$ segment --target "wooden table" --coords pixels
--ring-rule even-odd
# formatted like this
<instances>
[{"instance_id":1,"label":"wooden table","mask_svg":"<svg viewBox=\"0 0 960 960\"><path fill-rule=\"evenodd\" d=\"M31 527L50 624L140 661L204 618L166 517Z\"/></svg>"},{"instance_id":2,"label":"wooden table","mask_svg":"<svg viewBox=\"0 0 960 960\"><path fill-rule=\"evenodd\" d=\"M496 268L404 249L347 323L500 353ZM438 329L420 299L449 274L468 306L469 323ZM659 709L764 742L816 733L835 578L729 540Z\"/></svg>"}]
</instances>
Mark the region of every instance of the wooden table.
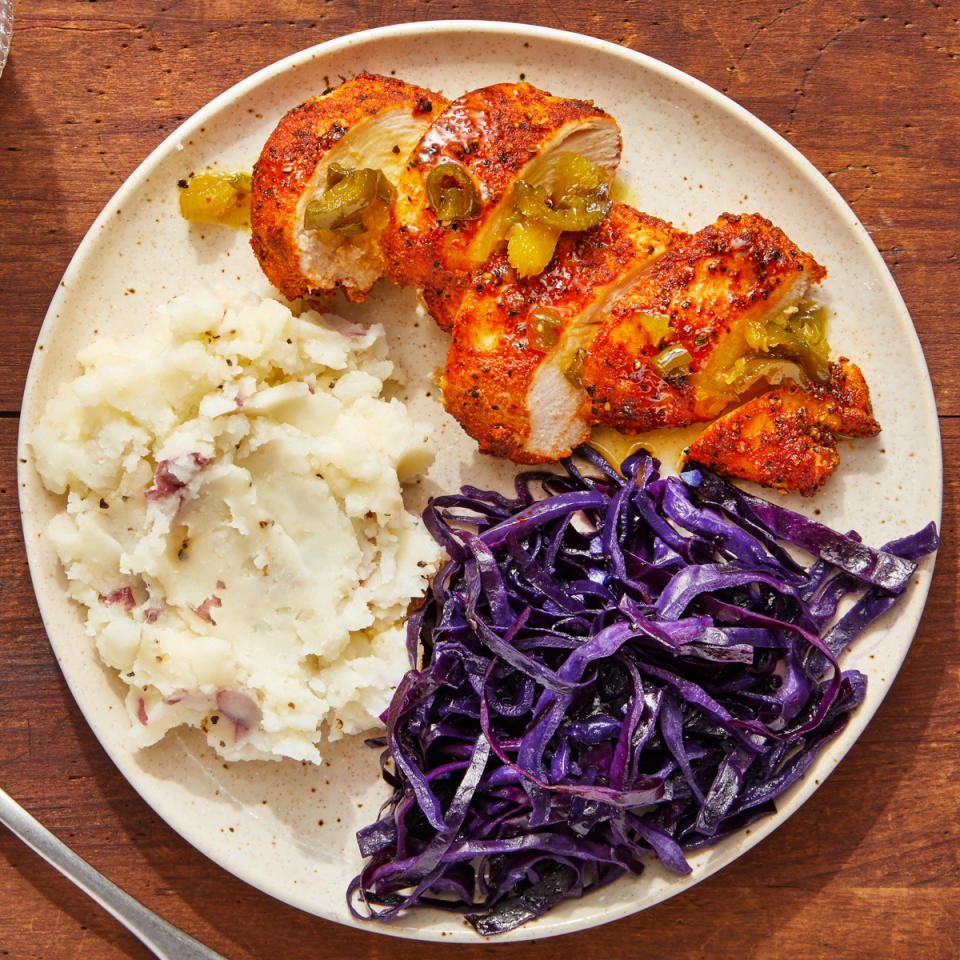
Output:
<instances>
[{"instance_id":1,"label":"wooden table","mask_svg":"<svg viewBox=\"0 0 960 960\"><path fill-rule=\"evenodd\" d=\"M321 957L440 957L455 949L404 942L331 924L277 903L222 871L182 841L143 803L108 760L74 704L47 644L32 593L18 518L15 445L21 392L36 334L62 271L99 209L145 155L196 108L251 72L303 47L353 31L404 20L465 17L520 20L592 34L663 59L733 97L797 146L837 187L869 230L902 291L925 349L939 406L947 480L941 552L926 613L906 664L876 718L840 768L795 817L748 855L685 894L638 915L580 935L523 946L456 947L459 956L550 957L558 950L585 958L657 954L673 958L955 958L960 955L960 751L960 659L957 654L957 483L953 470L960 460L960 350L952 335L960 276L960 25L960 4L930 0L818 0L721 4L552 0L543 4L314 0L125 0L17 0L12 53L0 85L0 315L6 333L0 364L0 784L100 870L162 914L234 960ZM0 955L26 959L147 957L147 950L50 868L0 829Z\"/></svg>"}]
</instances>

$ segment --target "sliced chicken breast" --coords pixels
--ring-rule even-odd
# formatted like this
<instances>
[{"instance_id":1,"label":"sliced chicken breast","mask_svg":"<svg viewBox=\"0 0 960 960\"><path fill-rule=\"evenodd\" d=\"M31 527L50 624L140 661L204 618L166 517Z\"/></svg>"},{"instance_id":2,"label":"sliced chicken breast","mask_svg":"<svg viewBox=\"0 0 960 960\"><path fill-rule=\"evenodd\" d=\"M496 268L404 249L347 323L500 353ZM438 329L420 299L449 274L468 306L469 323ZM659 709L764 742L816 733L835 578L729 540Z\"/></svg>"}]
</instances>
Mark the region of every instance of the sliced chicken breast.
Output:
<instances>
[{"instance_id":1,"label":"sliced chicken breast","mask_svg":"<svg viewBox=\"0 0 960 960\"><path fill-rule=\"evenodd\" d=\"M588 399L579 384L578 371L582 356L596 331L598 318L679 235L670 225L617 202L600 225L585 232L563 233L549 266L536 276L520 277L502 252L492 256L467 292L457 313L443 377L444 406L478 442L481 451L524 463L552 461L567 455L590 434L590 415Z\"/></svg>"},{"instance_id":2,"label":"sliced chicken breast","mask_svg":"<svg viewBox=\"0 0 960 960\"><path fill-rule=\"evenodd\" d=\"M706 465L716 472L741 478L784 491L796 491L806 496L815 495L838 464L836 436L867 437L877 434L881 428L873 416L868 388L859 368L842 357L838 362L830 363L830 385L804 389L794 384L782 386L753 399L718 419L705 430L689 448L686 459Z\"/></svg>"},{"instance_id":3,"label":"sliced chicken breast","mask_svg":"<svg viewBox=\"0 0 960 960\"><path fill-rule=\"evenodd\" d=\"M811 284L820 281L827 272L768 220L758 215L723 214L717 221L674 247L613 307L584 358L582 377L595 419L628 434L711 419L762 379L775 383L783 377L826 379L826 341L812 343L800 305Z\"/></svg>"},{"instance_id":4,"label":"sliced chicken breast","mask_svg":"<svg viewBox=\"0 0 960 960\"><path fill-rule=\"evenodd\" d=\"M251 198L251 245L268 279L289 299L309 294L325 296L340 286L350 300L362 301L376 280L386 272L379 236L387 222L390 199L409 153L448 101L438 94L394 78L363 73L289 111L271 133L254 168Z\"/></svg>"},{"instance_id":5,"label":"sliced chicken breast","mask_svg":"<svg viewBox=\"0 0 960 960\"><path fill-rule=\"evenodd\" d=\"M467 93L449 105L423 135L407 162L382 240L392 280L424 289L424 301L444 328L449 329L466 285L465 281L503 245L508 229L518 222L516 187L521 180L534 202L551 203L551 193L563 170L564 159L578 154L612 176L619 162L621 149L620 131L614 119L590 102L554 96L525 83L495 85Z\"/></svg>"}]
</instances>

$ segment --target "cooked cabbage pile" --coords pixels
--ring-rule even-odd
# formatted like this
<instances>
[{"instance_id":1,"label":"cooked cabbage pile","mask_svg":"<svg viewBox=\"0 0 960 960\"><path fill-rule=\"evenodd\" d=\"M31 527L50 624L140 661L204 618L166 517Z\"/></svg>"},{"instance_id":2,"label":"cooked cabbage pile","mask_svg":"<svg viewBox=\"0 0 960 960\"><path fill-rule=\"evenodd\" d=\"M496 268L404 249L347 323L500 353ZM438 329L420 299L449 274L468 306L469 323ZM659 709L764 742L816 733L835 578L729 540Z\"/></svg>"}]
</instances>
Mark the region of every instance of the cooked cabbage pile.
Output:
<instances>
[{"instance_id":1,"label":"cooked cabbage pile","mask_svg":"<svg viewBox=\"0 0 960 960\"><path fill-rule=\"evenodd\" d=\"M387 730L382 767L394 794L378 821L357 834L366 864L347 892L355 914L385 920L410 907L427 906L459 911L484 935L503 932L540 915L561 900L642 871L651 852L678 874L691 871L684 852L715 842L774 810L775 798L804 774L824 744L837 735L865 696L866 676L838 666L840 652L902 594L920 558L939 545L934 525L877 550L777 505L747 494L706 470L694 468L677 477L659 477L657 461L640 452L616 470L591 448L580 449L601 475L588 477L569 459L565 475L531 473L518 477L514 499L469 487L431 501L424 522L452 559L436 576L428 602L408 621L408 652L422 664L407 673L384 717ZM812 554L805 564L794 559L785 542Z\"/></svg>"}]
</instances>

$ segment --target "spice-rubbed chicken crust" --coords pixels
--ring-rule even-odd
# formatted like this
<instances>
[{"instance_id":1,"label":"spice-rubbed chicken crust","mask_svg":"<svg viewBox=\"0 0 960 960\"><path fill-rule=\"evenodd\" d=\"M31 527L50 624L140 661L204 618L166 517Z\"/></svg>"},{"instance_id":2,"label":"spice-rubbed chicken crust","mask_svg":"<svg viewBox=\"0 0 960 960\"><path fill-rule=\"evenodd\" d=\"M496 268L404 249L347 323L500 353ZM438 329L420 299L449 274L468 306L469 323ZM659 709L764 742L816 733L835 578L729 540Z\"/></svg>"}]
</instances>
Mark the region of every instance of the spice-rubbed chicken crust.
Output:
<instances>
[{"instance_id":1,"label":"spice-rubbed chicken crust","mask_svg":"<svg viewBox=\"0 0 960 960\"><path fill-rule=\"evenodd\" d=\"M329 229L304 230L304 216L308 202L324 193L331 164L350 169L380 169L394 185L412 147L448 101L432 91L393 78L363 73L287 112L268 139L254 168L251 198L251 245L266 276L290 300L308 293L326 295L341 286L350 300L361 301L385 268L378 238L387 220L387 204L377 199L359 214L363 232L339 233Z\"/></svg>"},{"instance_id":2,"label":"spice-rubbed chicken crust","mask_svg":"<svg viewBox=\"0 0 960 960\"><path fill-rule=\"evenodd\" d=\"M588 231L563 233L549 266L538 275L521 279L503 254L495 254L475 277L457 315L443 377L444 406L478 442L481 451L524 463L558 460L587 438L590 428L588 399L576 380L576 369L597 328L598 314L677 239L678 233L665 222L615 202L605 220Z\"/></svg>"},{"instance_id":3,"label":"spice-rubbed chicken crust","mask_svg":"<svg viewBox=\"0 0 960 960\"><path fill-rule=\"evenodd\" d=\"M481 266L502 242L513 211L513 190L518 179L548 189L563 156L578 153L612 174L620 160L621 140L616 120L590 102L554 96L525 83L505 83L474 90L451 103L436 119L413 150L400 181L389 224L380 238L393 282L425 288L424 301L444 328L449 329L464 288L463 279ZM467 216L441 221L428 196L428 177L440 164L453 164L472 182L479 208Z\"/></svg>"},{"instance_id":4,"label":"spice-rubbed chicken crust","mask_svg":"<svg viewBox=\"0 0 960 960\"><path fill-rule=\"evenodd\" d=\"M836 435L867 437L879 432L862 373L846 360L828 364L825 309L804 297L827 271L760 214L726 214L692 236L609 198L609 187L620 159L621 139L616 121L590 102L555 96L525 83L502 83L469 92L455 101L397 79L363 73L290 111L273 131L253 171L252 246L268 278L289 298L342 290L350 300L362 301L380 275L416 289L439 325L453 334L443 374L443 405L477 441L480 451L528 464L567 457L598 423L628 434L715 419L689 450L689 460L778 489L814 494L837 466Z\"/></svg>"},{"instance_id":5,"label":"spice-rubbed chicken crust","mask_svg":"<svg viewBox=\"0 0 960 960\"><path fill-rule=\"evenodd\" d=\"M738 358L752 352L746 337L751 327L798 304L810 285L824 278L826 271L808 254L800 251L780 229L758 214L739 215L727 214L674 247L612 309L584 359L582 375L595 419L627 433L712 419L738 397L738 386L727 376Z\"/></svg>"},{"instance_id":6,"label":"spice-rubbed chicken crust","mask_svg":"<svg viewBox=\"0 0 960 960\"><path fill-rule=\"evenodd\" d=\"M806 496L814 495L837 466L836 436L865 437L876 435L880 428L872 413L868 387L859 368L844 358L830 365L830 386L804 389L794 384L780 387L753 399L712 423L690 447L687 453L688 460L701 463L719 473L735 476L784 491L797 491Z\"/></svg>"}]
</instances>

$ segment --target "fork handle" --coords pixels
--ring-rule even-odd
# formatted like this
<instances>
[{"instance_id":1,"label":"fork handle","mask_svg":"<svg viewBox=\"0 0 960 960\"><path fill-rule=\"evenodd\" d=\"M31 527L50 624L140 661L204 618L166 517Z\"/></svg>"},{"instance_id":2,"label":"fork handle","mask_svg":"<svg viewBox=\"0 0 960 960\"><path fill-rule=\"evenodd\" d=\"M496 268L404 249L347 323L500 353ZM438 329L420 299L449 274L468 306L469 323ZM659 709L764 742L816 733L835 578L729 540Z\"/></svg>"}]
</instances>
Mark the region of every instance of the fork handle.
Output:
<instances>
[{"instance_id":1,"label":"fork handle","mask_svg":"<svg viewBox=\"0 0 960 960\"><path fill-rule=\"evenodd\" d=\"M0 821L21 840L98 903L133 934L161 960L226 960L222 956L162 918L125 892L101 874L41 824L0 788Z\"/></svg>"}]
</instances>

